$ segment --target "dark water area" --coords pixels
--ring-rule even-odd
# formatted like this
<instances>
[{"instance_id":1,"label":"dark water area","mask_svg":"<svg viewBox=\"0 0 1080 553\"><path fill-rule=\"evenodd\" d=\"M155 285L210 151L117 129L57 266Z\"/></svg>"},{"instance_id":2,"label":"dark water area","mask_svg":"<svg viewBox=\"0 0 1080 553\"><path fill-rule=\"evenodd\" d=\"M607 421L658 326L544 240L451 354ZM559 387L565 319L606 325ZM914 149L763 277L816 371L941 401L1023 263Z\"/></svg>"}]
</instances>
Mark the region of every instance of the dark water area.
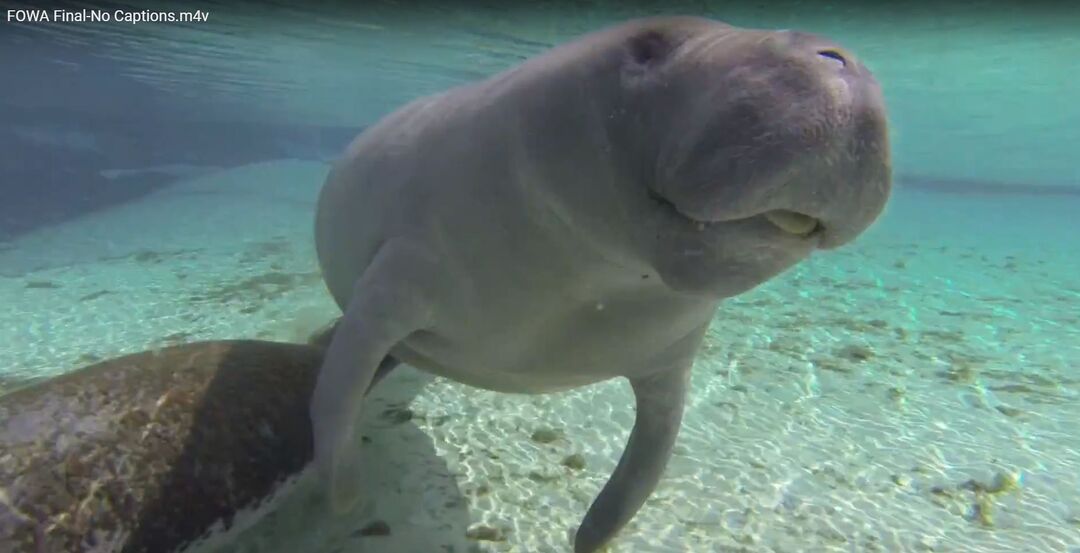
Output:
<instances>
[{"instance_id":1,"label":"dark water area","mask_svg":"<svg viewBox=\"0 0 1080 553\"><path fill-rule=\"evenodd\" d=\"M0 109L0 118L9 123L0 130L0 149L6 153L0 162L0 179L4 201L0 203L0 239L8 239L43 226L51 225L100 209L136 199L173 182L207 172L266 160L286 158L319 160L333 158L362 129L354 128L299 127L237 121L188 121L165 118L153 112L132 112L120 117L45 109L36 112Z\"/></svg>"},{"instance_id":2,"label":"dark water area","mask_svg":"<svg viewBox=\"0 0 1080 553\"><path fill-rule=\"evenodd\" d=\"M138 198L172 182L214 170L281 158L324 160L335 157L361 128L353 126L302 125L278 122L270 116L260 123L256 116L238 117L238 112L226 112L203 101L203 90L174 91L152 86L133 78L130 64L110 57L101 40L73 40L62 33L47 33L33 28L5 25L0 28L0 61L5 83L0 89L0 174L0 239L11 239L23 233ZM53 3L50 8L83 9L78 3ZM166 61L168 71L183 71L182 67ZM2 8L17 5L3 2Z\"/></svg>"},{"instance_id":3,"label":"dark water area","mask_svg":"<svg viewBox=\"0 0 1080 553\"><path fill-rule=\"evenodd\" d=\"M1078 11L1030 2L1021 9L1001 2L969 2L962 7L933 5L927 2L902 2L876 7L854 2L711 3L707 2L553 2L465 3L323 2L301 6L269 1L185 3L184 10L205 9L212 17L206 24L0 24L0 64L5 83L0 89L0 239L7 239L140 197L170 183L210 171L273 159L331 160L362 128L409 99L489 75L578 34L621 19L664 13L700 14L744 25L803 28L841 37L876 67L894 108L898 188L955 194L1080 197L1066 145L1073 111L1048 115L1067 106L1055 89L1068 89L1075 80L1055 52L1068 49L1067 40L1035 57L1036 48L1051 43L1037 32L1057 33ZM1039 80L1016 76L1024 92L998 98L1002 91L973 89L970 103L962 95L974 83L926 63L933 51L942 56L935 63L963 67L990 80L1007 69L1039 75ZM1014 44L1013 52L996 48L982 60L977 54L983 41L965 49L921 44L951 36L959 44L979 39L978 25L1013 33L985 44ZM95 2L92 7L104 10L178 9L167 2ZM41 5L0 1L2 8L83 10L85 3L65 1ZM1015 131L1041 137L1019 150ZM1001 113L1001 121L986 127L989 113ZM904 34L882 21L906 24ZM1035 105L1046 108L1037 113L1024 111Z\"/></svg>"}]
</instances>

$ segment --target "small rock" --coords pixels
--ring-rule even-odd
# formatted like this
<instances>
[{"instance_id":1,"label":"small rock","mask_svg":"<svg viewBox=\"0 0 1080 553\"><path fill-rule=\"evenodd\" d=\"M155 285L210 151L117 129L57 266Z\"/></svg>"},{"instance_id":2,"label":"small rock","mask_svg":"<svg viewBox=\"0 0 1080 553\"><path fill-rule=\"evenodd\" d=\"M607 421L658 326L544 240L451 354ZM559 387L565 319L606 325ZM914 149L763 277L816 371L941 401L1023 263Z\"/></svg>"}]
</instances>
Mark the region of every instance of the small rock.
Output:
<instances>
[{"instance_id":1,"label":"small rock","mask_svg":"<svg viewBox=\"0 0 1080 553\"><path fill-rule=\"evenodd\" d=\"M868 360L874 357L873 351L868 347L860 345L850 345L843 348L838 352L838 356L855 361L863 361Z\"/></svg>"},{"instance_id":2,"label":"small rock","mask_svg":"<svg viewBox=\"0 0 1080 553\"><path fill-rule=\"evenodd\" d=\"M534 469L527 474L529 478L537 482L549 482L557 480L564 475L559 470L552 467L546 467L542 468Z\"/></svg>"},{"instance_id":3,"label":"small rock","mask_svg":"<svg viewBox=\"0 0 1080 553\"><path fill-rule=\"evenodd\" d=\"M1003 405L998 405L994 407L1004 415L1013 418L1018 417L1024 414L1023 410Z\"/></svg>"},{"instance_id":4,"label":"small rock","mask_svg":"<svg viewBox=\"0 0 1080 553\"><path fill-rule=\"evenodd\" d=\"M994 506L992 496L985 494L977 494L970 512L970 518L982 526L990 528L994 526L993 508Z\"/></svg>"},{"instance_id":5,"label":"small rock","mask_svg":"<svg viewBox=\"0 0 1080 553\"><path fill-rule=\"evenodd\" d=\"M970 479L959 486L962 489L971 491L977 494L988 494L992 495L1006 493L1020 488L1020 478L1018 474L1005 472L997 472L989 485L974 479Z\"/></svg>"},{"instance_id":6,"label":"small rock","mask_svg":"<svg viewBox=\"0 0 1080 553\"><path fill-rule=\"evenodd\" d=\"M561 438L562 434L561 432L547 428L542 428L535 430L531 437L532 441L543 444L551 443Z\"/></svg>"},{"instance_id":7,"label":"small rock","mask_svg":"<svg viewBox=\"0 0 1080 553\"><path fill-rule=\"evenodd\" d=\"M113 293L107 290L101 290L96 292L85 295L79 298L79 301L88 301Z\"/></svg>"},{"instance_id":8,"label":"small rock","mask_svg":"<svg viewBox=\"0 0 1080 553\"><path fill-rule=\"evenodd\" d=\"M504 529L482 523L477 523L470 526L466 531L466 537L473 540L482 541L506 541L507 537Z\"/></svg>"},{"instance_id":9,"label":"small rock","mask_svg":"<svg viewBox=\"0 0 1080 553\"><path fill-rule=\"evenodd\" d=\"M921 551L927 551L931 552L935 551L938 544L936 539L928 536L924 536L914 543L916 550Z\"/></svg>"},{"instance_id":10,"label":"small rock","mask_svg":"<svg viewBox=\"0 0 1080 553\"><path fill-rule=\"evenodd\" d=\"M584 456L578 453L575 453L563 458L562 465L574 470L581 470L585 468L586 464Z\"/></svg>"},{"instance_id":11,"label":"small rock","mask_svg":"<svg viewBox=\"0 0 1080 553\"><path fill-rule=\"evenodd\" d=\"M848 367L838 363L831 359L827 358L818 358L813 360L814 366L822 370L841 373L850 373L854 371Z\"/></svg>"},{"instance_id":12,"label":"small rock","mask_svg":"<svg viewBox=\"0 0 1080 553\"><path fill-rule=\"evenodd\" d=\"M998 472L995 476L990 486L987 487L986 492L993 494L1006 493L1020 488L1020 474L1009 472Z\"/></svg>"},{"instance_id":13,"label":"small rock","mask_svg":"<svg viewBox=\"0 0 1080 553\"><path fill-rule=\"evenodd\" d=\"M898 486L902 487L906 487L910 486L912 480L909 476L901 474L894 474L891 478L894 483Z\"/></svg>"},{"instance_id":14,"label":"small rock","mask_svg":"<svg viewBox=\"0 0 1080 553\"><path fill-rule=\"evenodd\" d=\"M375 536L387 536L391 534L390 526L385 521L379 520L375 520L361 528L357 533L360 536L368 537Z\"/></svg>"},{"instance_id":15,"label":"small rock","mask_svg":"<svg viewBox=\"0 0 1080 553\"><path fill-rule=\"evenodd\" d=\"M943 375L946 379L957 383L970 384L975 382L977 377L977 372L971 364L964 362L954 362L952 366Z\"/></svg>"},{"instance_id":16,"label":"small rock","mask_svg":"<svg viewBox=\"0 0 1080 553\"><path fill-rule=\"evenodd\" d=\"M50 281L33 280L26 283L26 288L31 289L55 289L60 287L56 282Z\"/></svg>"}]
</instances>

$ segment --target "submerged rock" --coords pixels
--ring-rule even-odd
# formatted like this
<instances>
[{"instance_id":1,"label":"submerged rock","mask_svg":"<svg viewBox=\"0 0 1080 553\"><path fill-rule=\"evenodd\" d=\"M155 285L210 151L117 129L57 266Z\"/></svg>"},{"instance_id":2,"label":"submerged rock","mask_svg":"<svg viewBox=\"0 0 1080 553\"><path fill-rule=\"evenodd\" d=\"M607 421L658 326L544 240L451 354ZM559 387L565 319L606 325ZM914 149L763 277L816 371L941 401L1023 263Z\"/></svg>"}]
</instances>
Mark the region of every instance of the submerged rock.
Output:
<instances>
[{"instance_id":1,"label":"submerged rock","mask_svg":"<svg viewBox=\"0 0 1080 553\"><path fill-rule=\"evenodd\" d=\"M482 541L488 541L499 542L506 541L509 533L508 529L501 526L491 525L483 523L475 523L466 529L466 537L473 540Z\"/></svg>"},{"instance_id":2,"label":"submerged rock","mask_svg":"<svg viewBox=\"0 0 1080 553\"><path fill-rule=\"evenodd\" d=\"M869 360L875 356L873 350L866 346L860 345L848 345L838 351L837 354L839 357L858 362Z\"/></svg>"},{"instance_id":3,"label":"submerged rock","mask_svg":"<svg viewBox=\"0 0 1080 553\"><path fill-rule=\"evenodd\" d=\"M384 520L375 520L366 525L358 531L358 535L366 537L379 536L387 536L391 534L391 528Z\"/></svg>"},{"instance_id":4,"label":"submerged rock","mask_svg":"<svg viewBox=\"0 0 1080 553\"><path fill-rule=\"evenodd\" d=\"M542 444L546 444L551 443L563 437L562 432L548 428L542 428L535 430L531 436L532 441Z\"/></svg>"},{"instance_id":5,"label":"submerged rock","mask_svg":"<svg viewBox=\"0 0 1080 553\"><path fill-rule=\"evenodd\" d=\"M574 470L581 470L585 468L586 464L584 456L578 453L575 453L563 458L562 465Z\"/></svg>"}]
</instances>

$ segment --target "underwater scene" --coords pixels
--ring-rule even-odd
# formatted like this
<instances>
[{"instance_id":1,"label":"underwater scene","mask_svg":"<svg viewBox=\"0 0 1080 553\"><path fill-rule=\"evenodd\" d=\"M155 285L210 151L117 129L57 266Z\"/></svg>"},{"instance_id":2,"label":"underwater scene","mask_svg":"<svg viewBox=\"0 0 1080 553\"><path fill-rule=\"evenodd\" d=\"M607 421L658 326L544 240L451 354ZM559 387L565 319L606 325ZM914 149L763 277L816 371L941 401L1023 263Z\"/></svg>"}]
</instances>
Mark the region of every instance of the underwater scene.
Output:
<instances>
[{"instance_id":1,"label":"underwater scene","mask_svg":"<svg viewBox=\"0 0 1080 553\"><path fill-rule=\"evenodd\" d=\"M354 2L37 2L0 1L0 551L17 553L844 552L1080 552L1080 7L1066 2L726 2L716 1Z\"/></svg>"}]
</instances>

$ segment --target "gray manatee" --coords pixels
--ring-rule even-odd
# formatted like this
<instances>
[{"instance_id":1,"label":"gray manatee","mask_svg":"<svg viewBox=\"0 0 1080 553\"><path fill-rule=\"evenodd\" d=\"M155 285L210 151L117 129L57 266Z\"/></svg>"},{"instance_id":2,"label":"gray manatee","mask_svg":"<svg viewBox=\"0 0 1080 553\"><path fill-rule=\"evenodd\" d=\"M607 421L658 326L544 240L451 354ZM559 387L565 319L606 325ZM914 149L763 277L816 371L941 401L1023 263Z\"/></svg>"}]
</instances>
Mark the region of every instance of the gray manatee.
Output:
<instances>
[{"instance_id":1,"label":"gray manatee","mask_svg":"<svg viewBox=\"0 0 1080 553\"><path fill-rule=\"evenodd\" d=\"M192 343L137 353L105 361L0 396L0 551L12 553L172 553L223 544L258 519L290 491L312 460L312 431L308 416L309 402L323 354L322 348L307 345L248 340Z\"/></svg>"},{"instance_id":2,"label":"gray manatee","mask_svg":"<svg viewBox=\"0 0 1080 553\"><path fill-rule=\"evenodd\" d=\"M353 426L369 386L399 362L476 387L518 394L565 390L618 377L627 378L636 397L636 419L622 458L575 534L576 553L596 552L632 518L660 480L679 430L692 362L721 300L748 291L822 249L836 248L855 239L881 215L892 187L884 96L869 70L851 53L825 38L801 32L743 29L703 18L667 17L631 21L569 42L485 80L412 101L359 135L330 173L320 195L314 232L325 283L344 314L321 366L311 405L315 466L336 511L356 501L359 448Z\"/></svg>"}]
</instances>

